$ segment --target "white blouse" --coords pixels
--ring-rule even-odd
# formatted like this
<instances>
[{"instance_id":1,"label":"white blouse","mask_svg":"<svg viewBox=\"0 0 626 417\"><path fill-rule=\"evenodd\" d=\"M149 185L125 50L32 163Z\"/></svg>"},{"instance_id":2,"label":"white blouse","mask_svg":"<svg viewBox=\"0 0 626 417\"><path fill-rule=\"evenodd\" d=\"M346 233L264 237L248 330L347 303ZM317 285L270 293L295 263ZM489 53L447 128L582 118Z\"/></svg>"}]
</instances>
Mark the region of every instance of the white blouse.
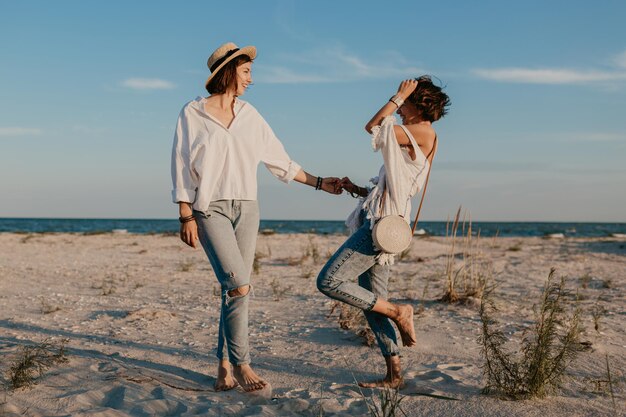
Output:
<instances>
[{"instance_id":1,"label":"white blouse","mask_svg":"<svg viewBox=\"0 0 626 417\"><path fill-rule=\"evenodd\" d=\"M380 126L375 126L372 130L372 147L374 151L381 151L384 163L379 170L379 176L370 180L375 185L366 198L360 198L356 208L345 221L351 233L360 227L361 211L366 211L366 218L370 223L370 229L382 217L393 214L402 216L409 225L411 220L411 198L423 188L430 166L428 159L421 151L416 141L406 127L401 126L407 135L415 151L416 159L412 160L407 150L400 147L395 136L394 126L396 120L394 116L386 116ZM379 264L393 264L393 255L382 253L376 258ZM383 189L386 195L384 205L381 210L381 199L383 195Z\"/></svg>"},{"instance_id":2,"label":"white blouse","mask_svg":"<svg viewBox=\"0 0 626 417\"><path fill-rule=\"evenodd\" d=\"M272 174L285 183L290 182L301 169L300 165L290 159L283 146L268 124L252 105L236 98L234 106L234 118L229 127L225 127L220 121L206 112L204 106L206 98L199 97L184 106L179 115L173 145L171 163L171 172L173 185L172 198L174 203L183 202L193 203L193 209L200 211L207 211L211 201L228 199L257 200L257 165L262 161Z\"/></svg>"}]
</instances>

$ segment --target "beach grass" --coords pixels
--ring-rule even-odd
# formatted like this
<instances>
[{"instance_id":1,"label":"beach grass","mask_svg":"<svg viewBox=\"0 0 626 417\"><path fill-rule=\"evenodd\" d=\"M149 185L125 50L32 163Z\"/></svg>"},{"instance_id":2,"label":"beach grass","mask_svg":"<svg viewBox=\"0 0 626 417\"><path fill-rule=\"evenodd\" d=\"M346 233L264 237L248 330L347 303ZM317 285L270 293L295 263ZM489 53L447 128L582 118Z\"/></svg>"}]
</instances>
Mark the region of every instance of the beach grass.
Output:
<instances>
[{"instance_id":1,"label":"beach grass","mask_svg":"<svg viewBox=\"0 0 626 417\"><path fill-rule=\"evenodd\" d=\"M60 341L53 341L46 339L41 342L34 345L25 345L20 348L17 359L11 364L8 376L10 388L14 390L25 387L30 388L37 382L37 378L42 376L46 370L54 365L66 362L68 361L65 349L68 340L64 339Z\"/></svg>"},{"instance_id":2,"label":"beach grass","mask_svg":"<svg viewBox=\"0 0 626 417\"><path fill-rule=\"evenodd\" d=\"M509 352L504 345L509 341L493 316L497 311L491 292L486 293L482 300L479 313L482 325L482 332L478 339L481 349L481 354L484 361L482 368L486 383L483 392L505 398L516 399L540 398L557 391L565 378L565 371L581 350L579 340L580 330L580 309L576 306L569 317L565 317L566 292L564 279L554 283L555 270L551 269L538 307L535 311L535 322L522 341L519 355Z\"/></svg>"},{"instance_id":3,"label":"beach grass","mask_svg":"<svg viewBox=\"0 0 626 417\"><path fill-rule=\"evenodd\" d=\"M443 294L440 298L440 302L451 303L464 302L471 298L480 299L489 283L493 281L493 266L491 260L484 256L480 247L480 230L475 237L473 233L471 219L466 213L461 220L462 207L459 207L452 222L448 221L446 232L446 237L449 247L446 258L445 270L443 275L445 281ZM456 253L458 247L461 253Z\"/></svg>"},{"instance_id":4,"label":"beach grass","mask_svg":"<svg viewBox=\"0 0 626 417\"><path fill-rule=\"evenodd\" d=\"M375 337L368 324L363 314L362 310L339 301L333 301L330 312L326 317L328 318L332 317L335 311L339 308L339 314L337 322L342 329L351 331L362 340L363 344L370 347L374 346L376 343Z\"/></svg>"}]
</instances>

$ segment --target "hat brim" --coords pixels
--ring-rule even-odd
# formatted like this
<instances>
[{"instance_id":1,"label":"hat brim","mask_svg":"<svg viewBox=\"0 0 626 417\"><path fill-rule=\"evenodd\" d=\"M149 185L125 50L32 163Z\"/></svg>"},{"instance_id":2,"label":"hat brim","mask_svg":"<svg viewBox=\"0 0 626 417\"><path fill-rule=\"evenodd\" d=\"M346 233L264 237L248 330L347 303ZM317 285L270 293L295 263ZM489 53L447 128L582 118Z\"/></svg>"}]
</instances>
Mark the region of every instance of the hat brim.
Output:
<instances>
[{"instance_id":1,"label":"hat brim","mask_svg":"<svg viewBox=\"0 0 626 417\"><path fill-rule=\"evenodd\" d=\"M207 79L205 83L205 88L211 80L223 67L233 59L239 56L244 55L249 55L250 59L254 60L256 56L256 47L252 46L247 46L239 49L239 50L229 57L214 70Z\"/></svg>"}]
</instances>

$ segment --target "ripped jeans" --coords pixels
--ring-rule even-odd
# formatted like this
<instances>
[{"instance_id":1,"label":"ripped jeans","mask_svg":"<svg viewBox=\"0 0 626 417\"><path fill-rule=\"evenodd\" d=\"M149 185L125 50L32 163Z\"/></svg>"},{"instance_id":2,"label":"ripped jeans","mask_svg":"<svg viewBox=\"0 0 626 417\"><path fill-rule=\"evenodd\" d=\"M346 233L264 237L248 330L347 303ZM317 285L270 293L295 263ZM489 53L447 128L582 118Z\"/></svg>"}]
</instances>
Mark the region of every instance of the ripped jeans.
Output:
<instances>
[{"instance_id":1,"label":"ripped jeans","mask_svg":"<svg viewBox=\"0 0 626 417\"><path fill-rule=\"evenodd\" d=\"M248 309L251 287L248 287L248 294L241 296L230 296L229 291L249 285L255 251L260 219L259 215L258 202L254 200L219 200L211 202L208 212L194 211L198 228L199 239L207 255L220 284L222 295L217 354L219 360L223 360L227 349L229 362L235 365L251 363L248 338Z\"/></svg>"},{"instance_id":2,"label":"ripped jeans","mask_svg":"<svg viewBox=\"0 0 626 417\"><path fill-rule=\"evenodd\" d=\"M383 315L372 311L378 298L388 299L388 283L390 270L388 265L379 265L375 258L380 252L374 247L369 222L365 221L363 225L346 240L343 244L332 256L321 270L317 279L317 287L319 291L333 299L341 301L358 308L362 310L374 335L383 356L395 356L399 354L399 348L396 332L391 320Z\"/></svg>"}]
</instances>

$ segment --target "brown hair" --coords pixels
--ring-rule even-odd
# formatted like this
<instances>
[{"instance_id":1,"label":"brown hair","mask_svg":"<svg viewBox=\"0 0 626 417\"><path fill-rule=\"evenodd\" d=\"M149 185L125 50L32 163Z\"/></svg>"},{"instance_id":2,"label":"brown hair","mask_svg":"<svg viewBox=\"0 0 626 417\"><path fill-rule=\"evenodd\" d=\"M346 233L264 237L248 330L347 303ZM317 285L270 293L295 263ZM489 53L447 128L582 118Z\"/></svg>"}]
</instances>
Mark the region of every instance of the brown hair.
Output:
<instances>
[{"instance_id":1,"label":"brown hair","mask_svg":"<svg viewBox=\"0 0 626 417\"><path fill-rule=\"evenodd\" d=\"M430 76L424 75L417 78L418 84L414 92L409 96L407 100L416 106L419 117L423 120L433 122L438 120L447 114L450 104L450 100L447 94L443 92L441 87L434 85Z\"/></svg>"},{"instance_id":2,"label":"brown hair","mask_svg":"<svg viewBox=\"0 0 626 417\"><path fill-rule=\"evenodd\" d=\"M237 85L237 73L236 71L237 67L247 62L252 62L252 59L247 55L239 55L222 67L219 71L210 81L206 86L206 88L209 94L223 94L230 89L236 89Z\"/></svg>"}]
</instances>

